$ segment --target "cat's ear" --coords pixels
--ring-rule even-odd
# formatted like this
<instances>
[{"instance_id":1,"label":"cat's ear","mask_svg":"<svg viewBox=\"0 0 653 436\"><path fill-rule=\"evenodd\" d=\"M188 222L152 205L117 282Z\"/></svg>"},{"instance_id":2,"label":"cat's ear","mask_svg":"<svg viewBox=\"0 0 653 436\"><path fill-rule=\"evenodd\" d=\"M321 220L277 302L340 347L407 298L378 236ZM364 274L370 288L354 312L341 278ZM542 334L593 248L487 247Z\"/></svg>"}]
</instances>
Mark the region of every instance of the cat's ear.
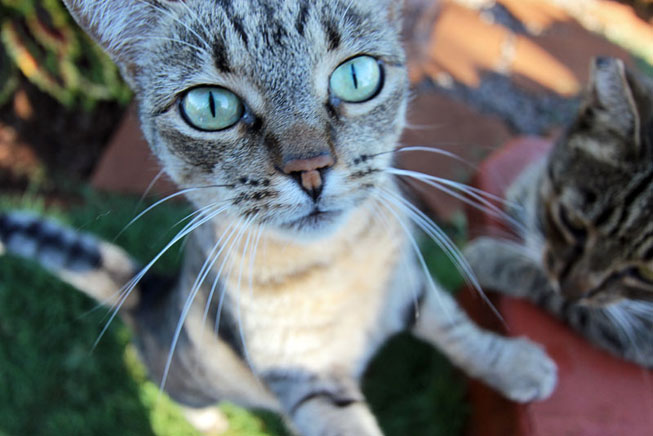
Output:
<instances>
[{"instance_id":1,"label":"cat's ear","mask_svg":"<svg viewBox=\"0 0 653 436\"><path fill-rule=\"evenodd\" d=\"M589 92L587 98L584 112L581 116L592 117L591 123L598 127L607 127L610 132L618 135L628 142L634 141L633 145L638 148L640 139L639 135L641 119L636 98L634 92L640 92L635 87L626 70L624 63L619 59L604 57L597 57L592 63Z\"/></svg>"},{"instance_id":2,"label":"cat's ear","mask_svg":"<svg viewBox=\"0 0 653 436\"><path fill-rule=\"evenodd\" d=\"M139 57L146 49L144 39L165 15L165 2L134 0L109 0L105 1L89 0L62 0L79 25L97 42L98 42L120 68L126 80L133 85L133 77L138 69Z\"/></svg>"}]
</instances>

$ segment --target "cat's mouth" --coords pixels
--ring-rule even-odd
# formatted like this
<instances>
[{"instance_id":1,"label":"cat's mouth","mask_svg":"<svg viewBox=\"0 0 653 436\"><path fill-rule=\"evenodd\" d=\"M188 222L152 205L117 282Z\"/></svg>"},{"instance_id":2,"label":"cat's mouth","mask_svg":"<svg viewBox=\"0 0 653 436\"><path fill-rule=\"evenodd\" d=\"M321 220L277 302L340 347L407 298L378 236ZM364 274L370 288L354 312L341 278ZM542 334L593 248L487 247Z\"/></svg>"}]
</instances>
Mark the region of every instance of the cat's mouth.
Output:
<instances>
[{"instance_id":1,"label":"cat's mouth","mask_svg":"<svg viewBox=\"0 0 653 436\"><path fill-rule=\"evenodd\" d=\"M317 230L333 223L342 214L342 210L323 210L316 206L310 213L298 219L291 221L283 226L290 229L313 230Z\"/></svg>"}]
</instances>

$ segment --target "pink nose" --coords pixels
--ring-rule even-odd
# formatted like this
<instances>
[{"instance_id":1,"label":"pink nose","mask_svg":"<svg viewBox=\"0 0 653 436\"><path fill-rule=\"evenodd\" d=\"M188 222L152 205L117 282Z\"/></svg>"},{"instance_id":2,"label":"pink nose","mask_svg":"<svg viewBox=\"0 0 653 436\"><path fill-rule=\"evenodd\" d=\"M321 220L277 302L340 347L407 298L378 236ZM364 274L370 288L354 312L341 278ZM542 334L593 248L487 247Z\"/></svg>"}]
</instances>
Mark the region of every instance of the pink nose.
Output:
<instances>
[{"instance_id":1,"label":"pink nose","mask_svg":"<svg viewBox=\"0 0 653 436\"><path fill-rule=\"evenodd\" d=\"M292 176L309 195L315 200L319 197L323 185L322 174L319 170L324 170L333 166L335 162L333 158L330 154L324 154L308 159L296 159L287 162L281 170L286 174Z\"/></svg>"}]
</instances>

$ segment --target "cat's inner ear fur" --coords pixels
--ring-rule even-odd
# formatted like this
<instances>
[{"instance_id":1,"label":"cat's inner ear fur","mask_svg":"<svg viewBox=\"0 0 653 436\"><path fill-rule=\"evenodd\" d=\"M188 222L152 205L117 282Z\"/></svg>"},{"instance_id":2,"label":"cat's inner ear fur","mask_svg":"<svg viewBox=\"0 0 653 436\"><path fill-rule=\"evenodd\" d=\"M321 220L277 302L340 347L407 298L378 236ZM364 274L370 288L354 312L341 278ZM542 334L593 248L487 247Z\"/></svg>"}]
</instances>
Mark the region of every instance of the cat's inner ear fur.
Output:
<instances>
[{"instance_id":1,"label":"cat's inner ear fur","mask_svg":"<svg viewBox=\"0 0 653 436\"><path fill-rule=\"evenodd\" d=\"M632 151L637 152L640 145L640 140L639 136L641 120L637 103L630 84L625 66L621 60L607 57L598 57L593 62L591 72L589 90L581 117L591 118L586 121L595 128L605 128L606 132L614 135L635 147Z\"/></svg>"},{"instance_id":2,"label":"cat's inner ear fur","mask_svg":"<svg viewBox=\"0 0 653 436\"><path fill-rule=\"evenodd\" d=\"M122 0L99 1L95 0L62 0L79 25L107 52L120 68L126 80L133 85L133 77L138 69L139 58L146 49L145 39L166 14L166 8L171 2L166 1Z\"/></svg>"}]
</instances>

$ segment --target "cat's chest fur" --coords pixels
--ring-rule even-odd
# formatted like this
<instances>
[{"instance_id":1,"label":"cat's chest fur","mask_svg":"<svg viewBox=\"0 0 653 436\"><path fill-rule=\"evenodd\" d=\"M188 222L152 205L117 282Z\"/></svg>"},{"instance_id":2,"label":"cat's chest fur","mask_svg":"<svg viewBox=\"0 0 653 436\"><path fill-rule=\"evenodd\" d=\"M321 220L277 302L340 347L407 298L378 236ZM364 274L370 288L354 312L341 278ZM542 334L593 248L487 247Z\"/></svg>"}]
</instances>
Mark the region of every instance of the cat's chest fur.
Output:
<instances>
[{"instance_id":1,"label":"cat's chest fur","mask_svg":"<svg viewBox=\"0 0 653 436\"><path fill-rule=\"evenodd\" d=\"M258 362L282 366L295 365L322 369L333 365L333 355L349 357L343 360L356 367L347 369L357 372L368 356L371 342L381 342L392 332L399 329L401 320L388 323L390 329L378 329L380 317L387 316L398 276L397 267L406 254L403 239L398 237L402 229L397 221L372 217L371 212L363 209L349 216L346 223L333 237L318 242L300 243L263 236L256 243L257 248L255 256L251 256L255 237L242 237L231 252L228 269L221 279L221 289L211 296L214 308L224 292L224 308L236 319L244 350L253 366ZM203 251L211 250L207 240L215 240L219 232L208 227L204 232ZM210 292L205 290L203 304L196 304L196 313L190 316L200 316ZM401 299L414 290L404 285L405 291L399 293Z\"/></svg>"}]
</instances>

